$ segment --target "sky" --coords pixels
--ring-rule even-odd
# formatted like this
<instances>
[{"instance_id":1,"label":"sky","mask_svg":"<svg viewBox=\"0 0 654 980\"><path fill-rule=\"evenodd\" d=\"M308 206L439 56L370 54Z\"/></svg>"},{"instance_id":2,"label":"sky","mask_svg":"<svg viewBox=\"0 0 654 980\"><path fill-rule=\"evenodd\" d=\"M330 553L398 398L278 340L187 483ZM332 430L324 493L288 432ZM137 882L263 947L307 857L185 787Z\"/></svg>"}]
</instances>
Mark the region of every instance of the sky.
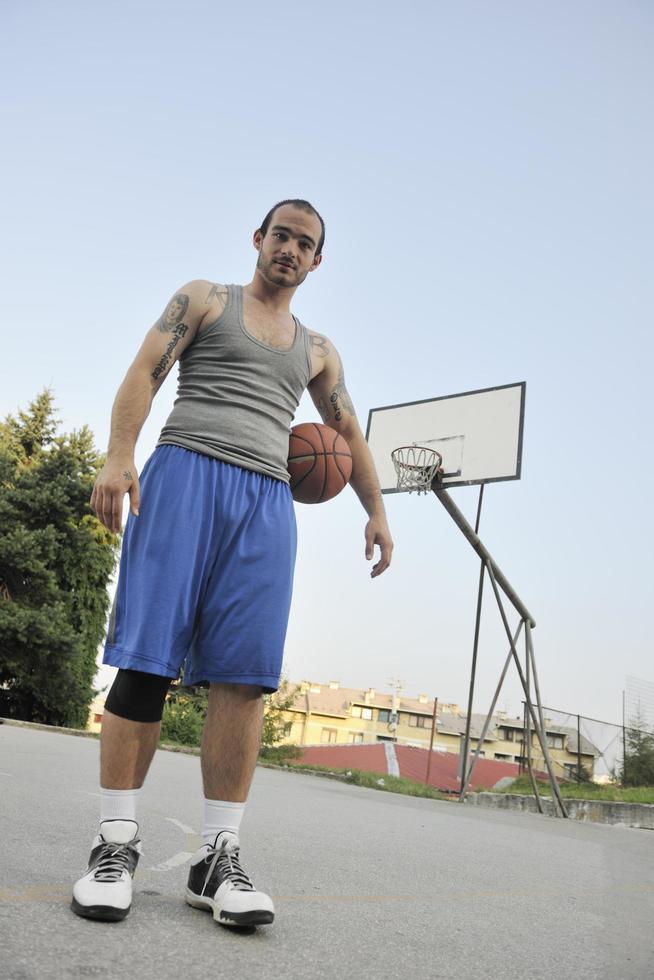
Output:
<instances>
[{"instance_id":1,"label":"sky","mask_svg":"<svg viewBox=\"0 0 654 980\"><path fill-rule=\"evenodd\" d=\"M652 680L651 599L651 409L654 132L652 118L654 10L646 1L443 1L219 4L205 0L109 0L102 4L5 0L0 4L2 123L0 269L4 297L1 417L27 405L45 385L53 389L63 432L89 424L102 451L106 450L114 395L145 334L180 285L192 279L246 283L255 269L252 234L273 202L290 196L310 199L326 220L325 260L296 293L292 309L306 325L328 335L341 353L349 389L364 431L370 408L523 381L527 382L522 479L486 487L480 536L535 618L534 644L543 700L550 707L618 721L626 675ZM374 581L364 555L365 513L350 487L328 504L297 507L299 549L284 667L289 677L388 691L391 684L464 706L468 692L479 560L434 495L384 498L396 549L391 569ZM487 710L509 648L493 601L485 602L474 709ZM175 376L158 393L136 448L136 467L142 468L175 401ZM512 668L497 706L520 714L523 692ZM473 521L478 490L458 487L451 495ZM295 421L319 420L305 394Z\"/></svg>"}]
</instances>

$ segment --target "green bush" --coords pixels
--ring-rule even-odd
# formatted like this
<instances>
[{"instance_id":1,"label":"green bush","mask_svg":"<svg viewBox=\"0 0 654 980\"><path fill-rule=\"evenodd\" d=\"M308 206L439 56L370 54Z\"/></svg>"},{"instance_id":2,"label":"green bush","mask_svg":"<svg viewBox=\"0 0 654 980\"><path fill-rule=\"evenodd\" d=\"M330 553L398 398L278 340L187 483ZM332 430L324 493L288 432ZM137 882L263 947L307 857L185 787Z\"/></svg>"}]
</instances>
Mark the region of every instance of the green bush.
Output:
<instances>
[{"instance_id":1,"label":"green bush","mask_svg":"<svg viewBox=\"0 0 654 980\"><path fill-rule=\"evenodd\" d=\"M266 761L280 764L284 764L290 761L301 757L302 751L298 746L290 744L271 746L262 745L259 753L260 758Z\"/></svg>"},{"instance_id":2,"label":"green bush","mask_svg":"<svg viewBox=\"0 0 654 980\"><path fill-rule=\"evenodd\" d=\"M190 703L181 703L177 701L168 701L164 707L161 731L161 742L172 742L190 746L200 746L204 718Z\"/></svg>"}]
</instances>

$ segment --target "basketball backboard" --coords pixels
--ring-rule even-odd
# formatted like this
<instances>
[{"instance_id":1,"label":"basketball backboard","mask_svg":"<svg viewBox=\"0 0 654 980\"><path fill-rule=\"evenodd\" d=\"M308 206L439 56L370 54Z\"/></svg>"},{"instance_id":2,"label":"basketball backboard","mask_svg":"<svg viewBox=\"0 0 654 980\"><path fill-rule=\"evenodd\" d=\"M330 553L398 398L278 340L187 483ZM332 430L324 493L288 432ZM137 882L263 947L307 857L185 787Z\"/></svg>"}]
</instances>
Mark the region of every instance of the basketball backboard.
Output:
<instances>
[{"instance_id":1,"label":"basketball backboard","mask_svg":"<svg viewBox=\"0 0 654 980\"><path fill-rule=\"evenodd\" d=\"M391 453L398 447L415 445L435 450L443 456L443 487L520 479L526 382L372 409L369 414L366 437L375 462L383 493L404 492L397 489L397 479Z\"/></svg>"}]
</instances>

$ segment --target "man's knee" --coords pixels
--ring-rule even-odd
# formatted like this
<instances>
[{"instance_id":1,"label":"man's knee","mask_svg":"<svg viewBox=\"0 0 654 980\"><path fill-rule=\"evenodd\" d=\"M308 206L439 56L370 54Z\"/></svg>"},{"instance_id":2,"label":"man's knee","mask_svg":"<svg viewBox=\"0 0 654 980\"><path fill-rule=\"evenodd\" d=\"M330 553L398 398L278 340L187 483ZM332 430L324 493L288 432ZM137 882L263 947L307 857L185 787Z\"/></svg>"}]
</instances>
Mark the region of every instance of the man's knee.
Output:
<instances>
[{"instance_id":1,"label":"man's knee","mask_svg":"<svg viewBox=\"0 0 654 980\"><path fill-rule=\"evenodd\" d=\"M105 702L105 708L113 714L131 721L146 723L161 722L165 698L172 678L121 668L118 672Z\"/></svg>"},{"instance_id":2,"label":"man's knee","mask_svg":"<svg viewBox=\"0 0 654 980\"><path fill-rule=\"evenodd\" d=\"M260 685L233 683L213 682L210 685L210 700L216 704L220 703L235 704L249 702L256 702L262 700L263 690Z\"/></svg>"}]
</instances>

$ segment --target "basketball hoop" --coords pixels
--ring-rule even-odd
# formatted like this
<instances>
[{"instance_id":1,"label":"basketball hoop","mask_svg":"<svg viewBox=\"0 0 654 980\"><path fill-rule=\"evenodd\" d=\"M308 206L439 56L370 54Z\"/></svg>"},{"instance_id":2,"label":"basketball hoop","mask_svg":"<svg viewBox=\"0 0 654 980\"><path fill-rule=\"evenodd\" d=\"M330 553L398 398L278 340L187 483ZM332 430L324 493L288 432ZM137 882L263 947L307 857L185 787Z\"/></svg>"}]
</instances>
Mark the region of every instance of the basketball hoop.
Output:
<instances>
[{"instance_id":1,"label":"basketball hoop","mask_svg":"<svg viewBox=\"0 0 654 980\"><path fill-rule=\"evenodd\" d=\"M426 493L431 491L433 481L442 463L442 456L437 451L413 445L396 448L391 454L397 477L397 489L410 492Z\"/></svg>"}]
</instances>

